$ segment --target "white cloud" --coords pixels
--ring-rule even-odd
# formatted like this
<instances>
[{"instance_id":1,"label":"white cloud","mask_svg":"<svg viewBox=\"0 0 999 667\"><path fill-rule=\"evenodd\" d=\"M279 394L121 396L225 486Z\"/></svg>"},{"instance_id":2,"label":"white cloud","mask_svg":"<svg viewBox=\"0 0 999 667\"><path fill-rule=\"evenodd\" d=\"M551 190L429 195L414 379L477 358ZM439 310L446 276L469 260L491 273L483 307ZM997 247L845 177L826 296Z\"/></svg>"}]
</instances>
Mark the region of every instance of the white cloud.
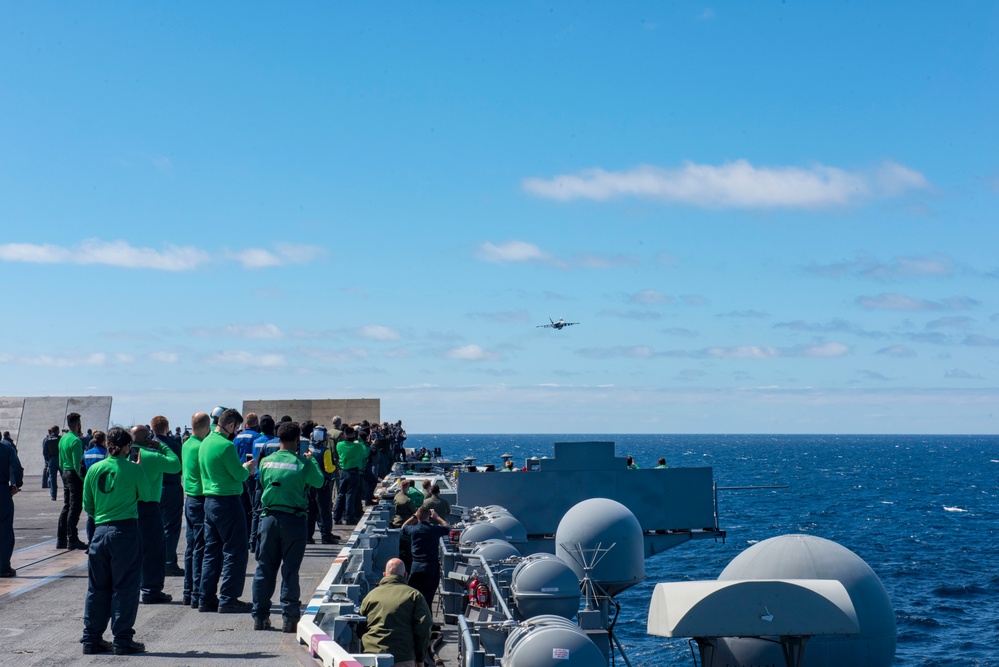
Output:
<instances>
[{"instance_id":1,"label":"white cloud","mask_svg":"<svg viewBox=\"0 0 999 667\"><path fill-rule=\"evenodd\" d=\"M276 325L271 323L263 323L248 325L230 325L214 328L198 328L190 330L193 335L208 337L228 337L254 339L278 339L283 338L287 335Z\"/></svg>"},{"instance_id":2,"label":"white cloud","mask_svg":"<svg viewBox=\"0 0 999 667\"><path fill-rule=\"evenodd\" d=\"M176 246L169 243L161 250L133 246L124 241L104 241L97 239L88 239L71 248L49 244L9 243L0 245L0 260L45 264L103 265L134 269L146 269L170 271L190 271L208 263L212 256L201 248Z\"/></svg>"},{"instance_id":3,"label":"white cloud","mask_svg":"<svg viewBox=\"0 0 999 667\"><path fill-rule=\"evenodd\" d=\"M242 350L229 350L210 355L206 360L208 364L226 364L243 365L259 367L279 367L287 365L283 354L270 353L260 354Z\"/></svg>"},{"instance_id":4,"label":"white cloud","mask_svg":"<svg viewBox=\"0 0 999 667\"><path fill-rule=\"evenodd\" d=\"M641 304L659 305L670 304L674 302L673 297L653 289L645 289L630 295L628 300L632 303Z\"/></svg>"},{"instance_id":5,"label":"white cloud","mask_svg":"<svg viewBox=\"0 0 999 667\"><path fill-rule=\"evenodd\" d=\"M490 352L475 344L470 344L465 346L451 349L446 354L447 357L454 360L473 361L491 361L500 359L500 355L494 352Z\"/></svg>"},{"instance_id":6,"label":"white cloud","mask_svg":"<svg viewBox=\"0 0 999 667\"><path fill-rule=\"evenodd\" d=\"M780 357L781 353L777 348L762 346L736 346L732 347L712 347L705 350L706 356L725 359L767 359Z\"/></svg>"},{"instance_id":7,"label":"white cloud","mask_svg":"<svg viewBox=\"0 0 999 667\"><path fill-rule=\"evenodd\" d=\"M175 364L179 362L179 354L175 353L160 351L157 351L147 354L147 358L152 361L161 362L159 363Z\"/></svg>"},{"instance_id":8,"label":"white cloud","mask_svg":"<svg viewBox=\"0 0 999 667\"><path fill-rule=\"evenodd\" d=\"M881 261L867 255L863 255L855 259L820 265L810 265L804 270L817 275L836 278L850 276L885 282L903 279L926 277L951 277L954 272L954 260L947 255L931 256L908 256L896 257L888 261Z\"/></svg>"},{"instance_id":9,"label":"white cloud","mask_svg":"<svg viewBox=\"0 0 999 667\"><path fill-rule=\"evenodd\" d=\"M498 245L488 242L482 243L479 247L478 258L484 261L496 263L551 262L554 258L549 254L541 250L537 245L517 240L512 240Z\"/></svg>"},{"instance_id":10,"label":"white cloud","mask_svg":"<svg viewBox=\"0 0 999 667\"><path fill-rule=\"evenodd\" d=\"M367 359L370 355L367 349L357 347L334 350L324 348L304 347L297 350L303 355L311 359L322 362L331 363L344 363Z\"/></svg>"},{"instance_id":11,"label":"white cloud","mask_svg":"<svg viewBox=\"0 0 999 667\"><path fill-rule=\"evenodd\" d=\"M861 296L856 299L856 303L863 308L872 310L913 311L951 311L968 309L980 305L977 300L966 297L951 297L936 301L925 299L919 299L896 293L883 293L876 296Z\"/></svg>"},{"instance_id":12,"label":"white cloud","mask_svg":"<svg viewBox=\"0 0 999 667\"><path fill-rule=\"evenodd\" d=\"M584 170L576 174L558 175L550 179L528 178L521 183L526 191L540 197L562 201L581 199L601 201L622 197L636 197L708 208L801 208L810 209L850 205L877 196L898 196L910 190L928 188L929 184L921 174L896 163L886 162L872 173L851 171L820 165L809 167L756 167L744 159L717 166L687 162L681 168L668 169L645 164L625 171L608 171L598 168Z\"/></svg>"},{"instance_id":13,"label":"white cloud","mask_svg":"<svg viewBox=\"0 0 999 667\"><path fill-rule=\"evenodd\" d=\"M107 355L103 353L92 353L78 356L68 355L64 356L42 355L21 358L20 361L23 365L57 368L68 368L89 366L98 367L106 365L107 361Z\"/></svg>"},{"instance_id":14,"label":"white cloud","mask_svg":"<svg viewBox=\"0 0 999 667\"><path fill-rule=\"evenodd\" d=\"M273 250L260 248L251 248L243 250L227 252L227 256L240 264L246 269L261 269L289 265L308 264L320 258L325 254L324 250L318 247L305 244L278 243Z\"/></svg>"},{"instance_id":15,"label":"white cloud","mask_svg":"<svg viewBox=\"0 0 999 667\"><path fill-rule=\"evenodd\" d=\"M910 348L904 345L893 345L877 350L876 354L897 358L911 358L916 356L916 352Z\"/></svg>"},{"instance_id":16,"label":"white cloud","mask_svg":"<svg viewBox=\"0 0 999 667\"><path fill-rule=\"evenodd\" d=\"M944 377L950 379L972 379L977 380L984 379L982 375L973 374L960 369L953 369L945 372Z\"/></svg>"},{"instance_id":17,"label":"white cloud","mask_svg":"<svg viewBox=\"0 0 999 667\"><path fill-rule=\"evenodd\" d=\"M849 353L849 346L838 342L827 342L793 349L801 356L816 358L826 358L843 356Z\"/></svg>"},{"instance_id":18,"label":"white cloud","mask_svg":"<svg viewBox=\"0 0 999 667\"><path fill-rule=\"evenodd\" d=\"M490 242L480 243L475 256L482 261L499 264L516 263L532 263L562 269L605 269L623 266L635 266L641 262L635 257L626 255L603 255L595 253L578 253L567 258L557 257L534 244L518 240L513 240L496 245Z\"/></svg>"},{"instance_id":19,"label":"white cloud","mask_svg":"<svg viewBox=\"0 0 999 667\"><path fill-rule=\"evenodd\" d=\"M360 337L379 341L392 341L399 340L400 336L397 332L386 326L373 324L369 324L364 326L357 330L357 333Z\"/></svg>"},{"instance_id":20,"label":"white cloud","mask_svg":"<svg viewBox=\"0 0 999 667\"><path fill-rule=\"evenodd\" d=\"M99 239L87 239L74 246L62 246L50 244L15 243L0 244L0 260L5 261L44 264L97 265L133 269L145 269L177 272L194 270L209 264L213 260L213 255L199 247L165 244L162 250L145 247L136 247L123 240L107 241ZM318 247L301 244L278 244L274 250L251 248L239 251L227 251L225 255L248 269L255 269L292 264L303 264L311 262L322 256L325 252Z\"/></svg>"}]
</instances>

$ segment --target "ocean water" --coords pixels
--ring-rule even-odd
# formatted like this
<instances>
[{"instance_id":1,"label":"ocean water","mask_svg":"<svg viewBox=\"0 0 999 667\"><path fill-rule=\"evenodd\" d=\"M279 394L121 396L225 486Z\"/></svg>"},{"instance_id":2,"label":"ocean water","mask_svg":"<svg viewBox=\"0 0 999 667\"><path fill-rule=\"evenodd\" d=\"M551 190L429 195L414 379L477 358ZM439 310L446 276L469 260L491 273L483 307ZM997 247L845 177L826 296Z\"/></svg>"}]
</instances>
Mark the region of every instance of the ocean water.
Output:
<instances>
[{"instance_id":1,"label":"ocean water","mask_svg":"<svg viewBox=\"0 0 999 667\"><path fill-rule=\"evenodd\" d=\"M863 558L879 576L893 602L898 632L895 666L999 665L999 436L557 435L411 435L407 446L439 447L448 459L476 456L480 463L500 461L500 454L511 453L518 462L531 455L552 455L555 441L612 440L620 457L631 453L642 468L653 467L659 455L672 467L711 466L717 486L788 485L788 489L719 491L719 524L728 533L725 543L706 540L686 544L646 560L647 581L623 593L617 631L634 666L693 665L688 640L671 640L645 635L648 601L656 582L714 579L735 556L758 541L783 534L804 533L836 541Z\"/></svg>"}]
</instances>

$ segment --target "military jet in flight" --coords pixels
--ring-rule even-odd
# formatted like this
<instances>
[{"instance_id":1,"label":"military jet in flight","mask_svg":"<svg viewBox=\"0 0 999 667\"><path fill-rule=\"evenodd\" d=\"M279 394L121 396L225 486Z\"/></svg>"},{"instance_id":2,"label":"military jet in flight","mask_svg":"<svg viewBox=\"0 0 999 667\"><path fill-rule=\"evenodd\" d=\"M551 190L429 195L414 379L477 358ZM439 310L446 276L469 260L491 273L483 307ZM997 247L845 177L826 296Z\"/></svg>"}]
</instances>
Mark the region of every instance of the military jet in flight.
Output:
<instances>
[{"instance_id":1,"label":"military jet in flight","mask_svg":"<svg viewBox=\"0 0 999 667\"><path fill-rule=\"evenodd\" d=\"M560 330L566 327L575 325L580 323L570 322L566 322L561 317L558 321L554 321L550 319L550 324L541 325L537 325L537 328L552 328L556 330Z\"/></svg>"}]
</instances>

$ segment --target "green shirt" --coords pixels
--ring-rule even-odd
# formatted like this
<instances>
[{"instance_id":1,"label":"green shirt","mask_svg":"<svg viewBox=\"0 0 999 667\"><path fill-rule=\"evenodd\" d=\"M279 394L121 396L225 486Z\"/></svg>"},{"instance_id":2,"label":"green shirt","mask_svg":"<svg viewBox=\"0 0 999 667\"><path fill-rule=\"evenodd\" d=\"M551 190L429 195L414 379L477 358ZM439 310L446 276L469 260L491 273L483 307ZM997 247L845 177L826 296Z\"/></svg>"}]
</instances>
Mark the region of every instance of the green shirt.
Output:
<instances>
[{"instance_id":1,"label":"green shirt","mask_svg":"<svg viewBox=\"0 0 999 667\"><path fill-rule=\"evenodd\" d=\"M161 499L164 473L178 473L181 469L181 462L175 453L164 443L154 440L147 446L139 446L139 464L146 476L153 491L153 497L152 502L159 502Z\"/></svg>"},{"instance_id":2,"label":"green shirt","mask_svg":"<svg viewBox=\"0 0 999 667\"><path fill-rule=\"evenodd\" d=\"M99 524L126 519L137 519L137 501L154 501L154 493L145 473L139 465L128 460L122 455L109 457L92 465L84 480L83 489L83 509Z\"/></svg>"},{"instance_id":3,"label":"green shirt","mask_svg":"<svg viewBox=\"0 0 999 667\"><path fill-rule=\"evenodd\" d=\"M189 496L203 496L204 492L201 477L199 454L202 440L192 434L182 445L182 481L185 494Z\"/></svg>"},{"instance_id":4,"label":"green shirt","mask_svg":"<svg viewBox=\"0 0 999 667\"><path fill-rule=\"evenodd\" d=\"M59 466L60 470L73 470L79 475L83 459L83 447L81 438L73 432L69 431L61 437L58 445L59 453Z\"/></svg>"},{"instance_id":5,"label":"green shirt","mask_svg":"<svg viewBox=\"0 0 999 667\"><path fill-rule=\"evenodd\" d=\"M262 514L266 515L270 509L305 516L307 507L306 486L321 487L325 480L314 458L307 459L292 451L280 450L267 456L260 464L260 481L262 488L261 502L263 507Z\"/></svg>"},{"instance_id":6,"label":"green shirt","mask_svg":"<svg viewBox=\"0 0 999 667\"><path fill-rule=\"evenodd\" d=\"M368 455L368 448L366 444L359 440L339 442L336 447L340 463L341 470L359 469L363 467Z\"/></svg>"},{"instance_id":7,"label":"green shirt","mask_svg":"<svg viewBox=\"0 0 999 667\"><path fill-rule=\"evenodd\" d=\"M199 464L204 495L209 496L239 496L243 490L243 483L249 476L249 470L244 467L234 446L230 441L218 432L214 431L203 439L199 452Z\"/></svg>"},{"instance_id":8,"label":"green shirt","mask_svg":"<svg viewBox=\"0 0 999 667\"><path fill-rule=\"evenodd\" d=\"M426 498L422 491L411 485L407 493L413 504L414 509L422 506Z\"/></svg>"}]
</instances>

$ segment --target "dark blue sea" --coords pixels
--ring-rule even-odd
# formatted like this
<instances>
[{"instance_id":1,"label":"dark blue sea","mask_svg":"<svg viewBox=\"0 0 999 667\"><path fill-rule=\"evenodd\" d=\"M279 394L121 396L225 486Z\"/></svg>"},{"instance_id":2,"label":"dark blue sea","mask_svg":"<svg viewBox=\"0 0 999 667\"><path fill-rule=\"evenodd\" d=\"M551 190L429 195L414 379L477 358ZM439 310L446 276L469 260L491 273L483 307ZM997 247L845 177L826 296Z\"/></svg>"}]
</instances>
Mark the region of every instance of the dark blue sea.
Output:
<instances>
[{"instance_id":1,"label":"dark blue sea","mask_svg":"<svg viewBox=\"0 0 999 667\"><path fill-rule=\"evenodd\" d=\"M670 467L711 466L717 486L788 485L787 489L719 492L719 526L728 532L725 543L708 540L688 543L646 560L646 582L621 594L622 611L617 630L634 666L693 665L687 640L671 640L645 635L648 601L656 582L714 579L735 555L757 542L781 534L806 533L836 541L863 558L879 576L892 599L897 621L898 641L895 664L908 666L999 665L999 436L594 435L410 435L407 446L440 447L446 458L478 457L479 463L500 462L500 454L511 453L518 462L529 456L552 456L555 441L613 440L619 457L631 454L642 468L653 467L658 456L665 456Z\"/></svg>"}]
</instances>

